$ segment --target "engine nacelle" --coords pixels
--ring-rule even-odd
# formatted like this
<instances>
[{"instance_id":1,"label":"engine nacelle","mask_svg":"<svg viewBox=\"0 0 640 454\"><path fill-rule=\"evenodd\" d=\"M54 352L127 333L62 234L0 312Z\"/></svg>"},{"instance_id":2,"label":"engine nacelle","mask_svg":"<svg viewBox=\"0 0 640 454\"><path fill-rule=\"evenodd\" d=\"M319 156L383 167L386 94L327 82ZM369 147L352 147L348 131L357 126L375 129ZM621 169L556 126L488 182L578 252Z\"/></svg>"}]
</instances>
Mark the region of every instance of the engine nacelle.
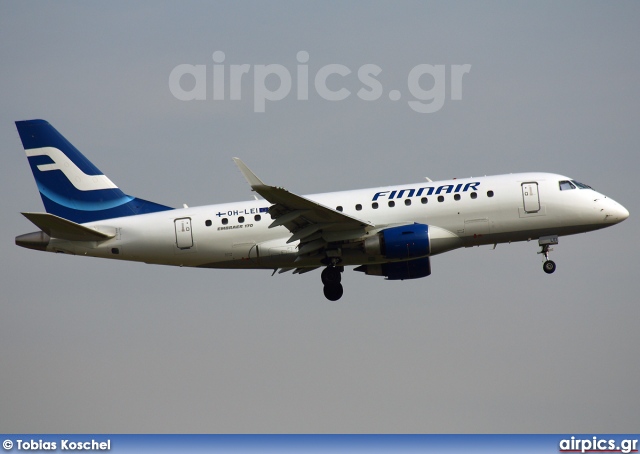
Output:
<instances>
[{"instance_id":1,"label":"engine nacelle","mask_svg":"<svg viewBox=\"0 0 640 454\"><path fill-rule=\"evenodd\" d=\"M429 257L425 257L412 260L369 265L365 265L355 268L355 271L363 272L368 275L384 276L389 280L396 280L415 279L425 277L431 275L430 261Z\"/></svg>"},{"instance_id":2,"label":"engine nacelle","mask_svg":"<svg viewBox=\"0 0 640 454\"><path fill-rule=\"evenodd\" d=\"M428 256L430 253L429 225L414 223L416 224L388 228L369 238L365 239L364 245L365 251L368 255L381 255L388 259L410 259Z\"/></svg>"},{"instance_id":3,"label":"engine nacelle","mask_svg":"<svg viewBox=\"0 0 640 454\"><path fill-rule=\"evenodd\" d=\"M448 251L463 246L463 240L453 233L440 227L415 223L410 225L387 228L364 240L364 250L370 261L377 261L382 262L385 258L393 262L365 264L355 268L355 271L363 272L369 275L384 276L389 280L398 280L422 278L431 275L430 261L429 256Z\"/></svg>"},{"instance_id":4,"label":"engine nacelle","mask_svg":"<svg viewBox=\"0 0 640 454\"><path fill-rule=\"evenodd\" d=\"M438 254L458 248L464 245L462 239L448 230L435 226L431 226L424 224L415 223L410 225L394 227L383 230L364 240L364 249L366 254L371 257L380 256L391 260L419 258Z\"/></svg>"}]
</instances>

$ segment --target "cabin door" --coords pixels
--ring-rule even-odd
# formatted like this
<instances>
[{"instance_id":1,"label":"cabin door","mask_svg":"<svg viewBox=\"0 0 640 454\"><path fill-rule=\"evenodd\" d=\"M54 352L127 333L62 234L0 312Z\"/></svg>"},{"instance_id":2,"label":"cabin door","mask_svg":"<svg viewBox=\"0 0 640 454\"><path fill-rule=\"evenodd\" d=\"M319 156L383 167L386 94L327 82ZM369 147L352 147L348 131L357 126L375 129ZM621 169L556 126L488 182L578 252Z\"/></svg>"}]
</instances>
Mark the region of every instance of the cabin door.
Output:
<instances>
[{"instance_id":1,"label":"cabin door","mask_svg":"<svg viewBox=\"0 0 640 454\"><path fill-rule=\"evenodd\" d=\"M193 240L191 226L191 218L181 218L179 219L175 219L176 246L180 249L187 249L193 247Z\"/></svg>"},{"instance_id":2,"label":"cabin door","mask_svg":"<svg viewBox=\"0 0 640 454\"><path fill-rule=\"evenodd\" d=\"M539 212L540 208L540 203L538 190L538 186L537 182L527 182L522 184L522 191L524 207L524 211L527 213Z\"/></svg>"}]
</instances>

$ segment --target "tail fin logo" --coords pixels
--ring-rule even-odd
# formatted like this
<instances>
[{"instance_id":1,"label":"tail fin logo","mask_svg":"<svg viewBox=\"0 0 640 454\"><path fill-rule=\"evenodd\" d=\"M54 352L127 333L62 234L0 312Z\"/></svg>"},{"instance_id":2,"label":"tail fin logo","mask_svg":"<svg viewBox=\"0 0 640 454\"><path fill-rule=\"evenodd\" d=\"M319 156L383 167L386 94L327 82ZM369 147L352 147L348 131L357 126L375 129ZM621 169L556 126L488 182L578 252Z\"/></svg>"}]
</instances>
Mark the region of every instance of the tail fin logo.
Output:
<instances>
[{"instance_id":1,"label":"tail fin logo","mask_svg":"<svg viewBox=\"0 0 640 454\"><path fill-rule=\"evenodd\" d=\"M88 175L81 170L75 163L58 148L50 147L44 147L40 148L25 149L27 157L40 156L47 156L54 162L47 164L41 164L37 166L38 170L42 172L57 170L62 171L71 184L77 189L81 191L89 191L118 188L106 175Z\"/></svg>"}]
</instances>

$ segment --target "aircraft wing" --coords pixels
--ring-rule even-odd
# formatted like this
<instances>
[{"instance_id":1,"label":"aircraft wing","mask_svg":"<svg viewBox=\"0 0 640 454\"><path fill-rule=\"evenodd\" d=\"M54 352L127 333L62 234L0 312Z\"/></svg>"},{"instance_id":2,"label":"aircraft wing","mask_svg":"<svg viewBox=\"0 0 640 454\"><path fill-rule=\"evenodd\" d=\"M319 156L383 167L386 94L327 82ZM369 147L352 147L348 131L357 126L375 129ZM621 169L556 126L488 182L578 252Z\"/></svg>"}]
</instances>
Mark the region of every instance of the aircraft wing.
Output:
<instances>
[{"instance_id":1,"label":"aircraft wing","mask_svg":"<svg viewBox=\"0 0 640 454\"><path fill-rule=\"evenodd\" d=\"M364 235L367 229L376 227L368 222L345 214L306 198L292 193L281 187L266 185L238 158L232 158L253 190L273 204L268 210L274 220L269 227L271 228L282 225L288 229L292 235L287 242L300 241L298 255L310 254L324 247L330 242L338 242L358 238Z\"/></svg>"}]
</instances>

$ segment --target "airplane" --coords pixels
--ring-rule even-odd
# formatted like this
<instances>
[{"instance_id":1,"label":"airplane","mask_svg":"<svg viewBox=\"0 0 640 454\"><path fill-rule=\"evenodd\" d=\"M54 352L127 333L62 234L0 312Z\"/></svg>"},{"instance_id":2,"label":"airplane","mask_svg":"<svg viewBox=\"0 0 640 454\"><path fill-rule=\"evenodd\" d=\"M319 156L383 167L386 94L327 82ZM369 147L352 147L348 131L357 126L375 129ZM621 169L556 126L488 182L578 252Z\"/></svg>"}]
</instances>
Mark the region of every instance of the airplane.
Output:
<instances>
[{"instance_id":1,"label":"airplane","mask_svg":"<svg viewBox=\"0 0 640 454\"><path fill-rule=\"evenodd\" d=\"M18 246L41 251L186 267L241 269L263 269L300 274L320 268L324 295L328 300L337 301L343 296L342 274L346 266L354 266L355 271L392 280L424 278L431 274L430 257L464 247L537 240L544 260L543 271L551 275L557 266L548 256L560 236L582 233L607 227L622 222L630 213L619 203L570 177L549 173L525 173L434 181L427 178L422 182L392 186L299 196L281 187L266 184L238 158L232 158L250 187L264 199L195 207L174 208L125 194L54 128L45 120L27 120L15 122L46 211L21 213L41 231L16 236L15 242Z\"/></svg>"}]
</instances>

